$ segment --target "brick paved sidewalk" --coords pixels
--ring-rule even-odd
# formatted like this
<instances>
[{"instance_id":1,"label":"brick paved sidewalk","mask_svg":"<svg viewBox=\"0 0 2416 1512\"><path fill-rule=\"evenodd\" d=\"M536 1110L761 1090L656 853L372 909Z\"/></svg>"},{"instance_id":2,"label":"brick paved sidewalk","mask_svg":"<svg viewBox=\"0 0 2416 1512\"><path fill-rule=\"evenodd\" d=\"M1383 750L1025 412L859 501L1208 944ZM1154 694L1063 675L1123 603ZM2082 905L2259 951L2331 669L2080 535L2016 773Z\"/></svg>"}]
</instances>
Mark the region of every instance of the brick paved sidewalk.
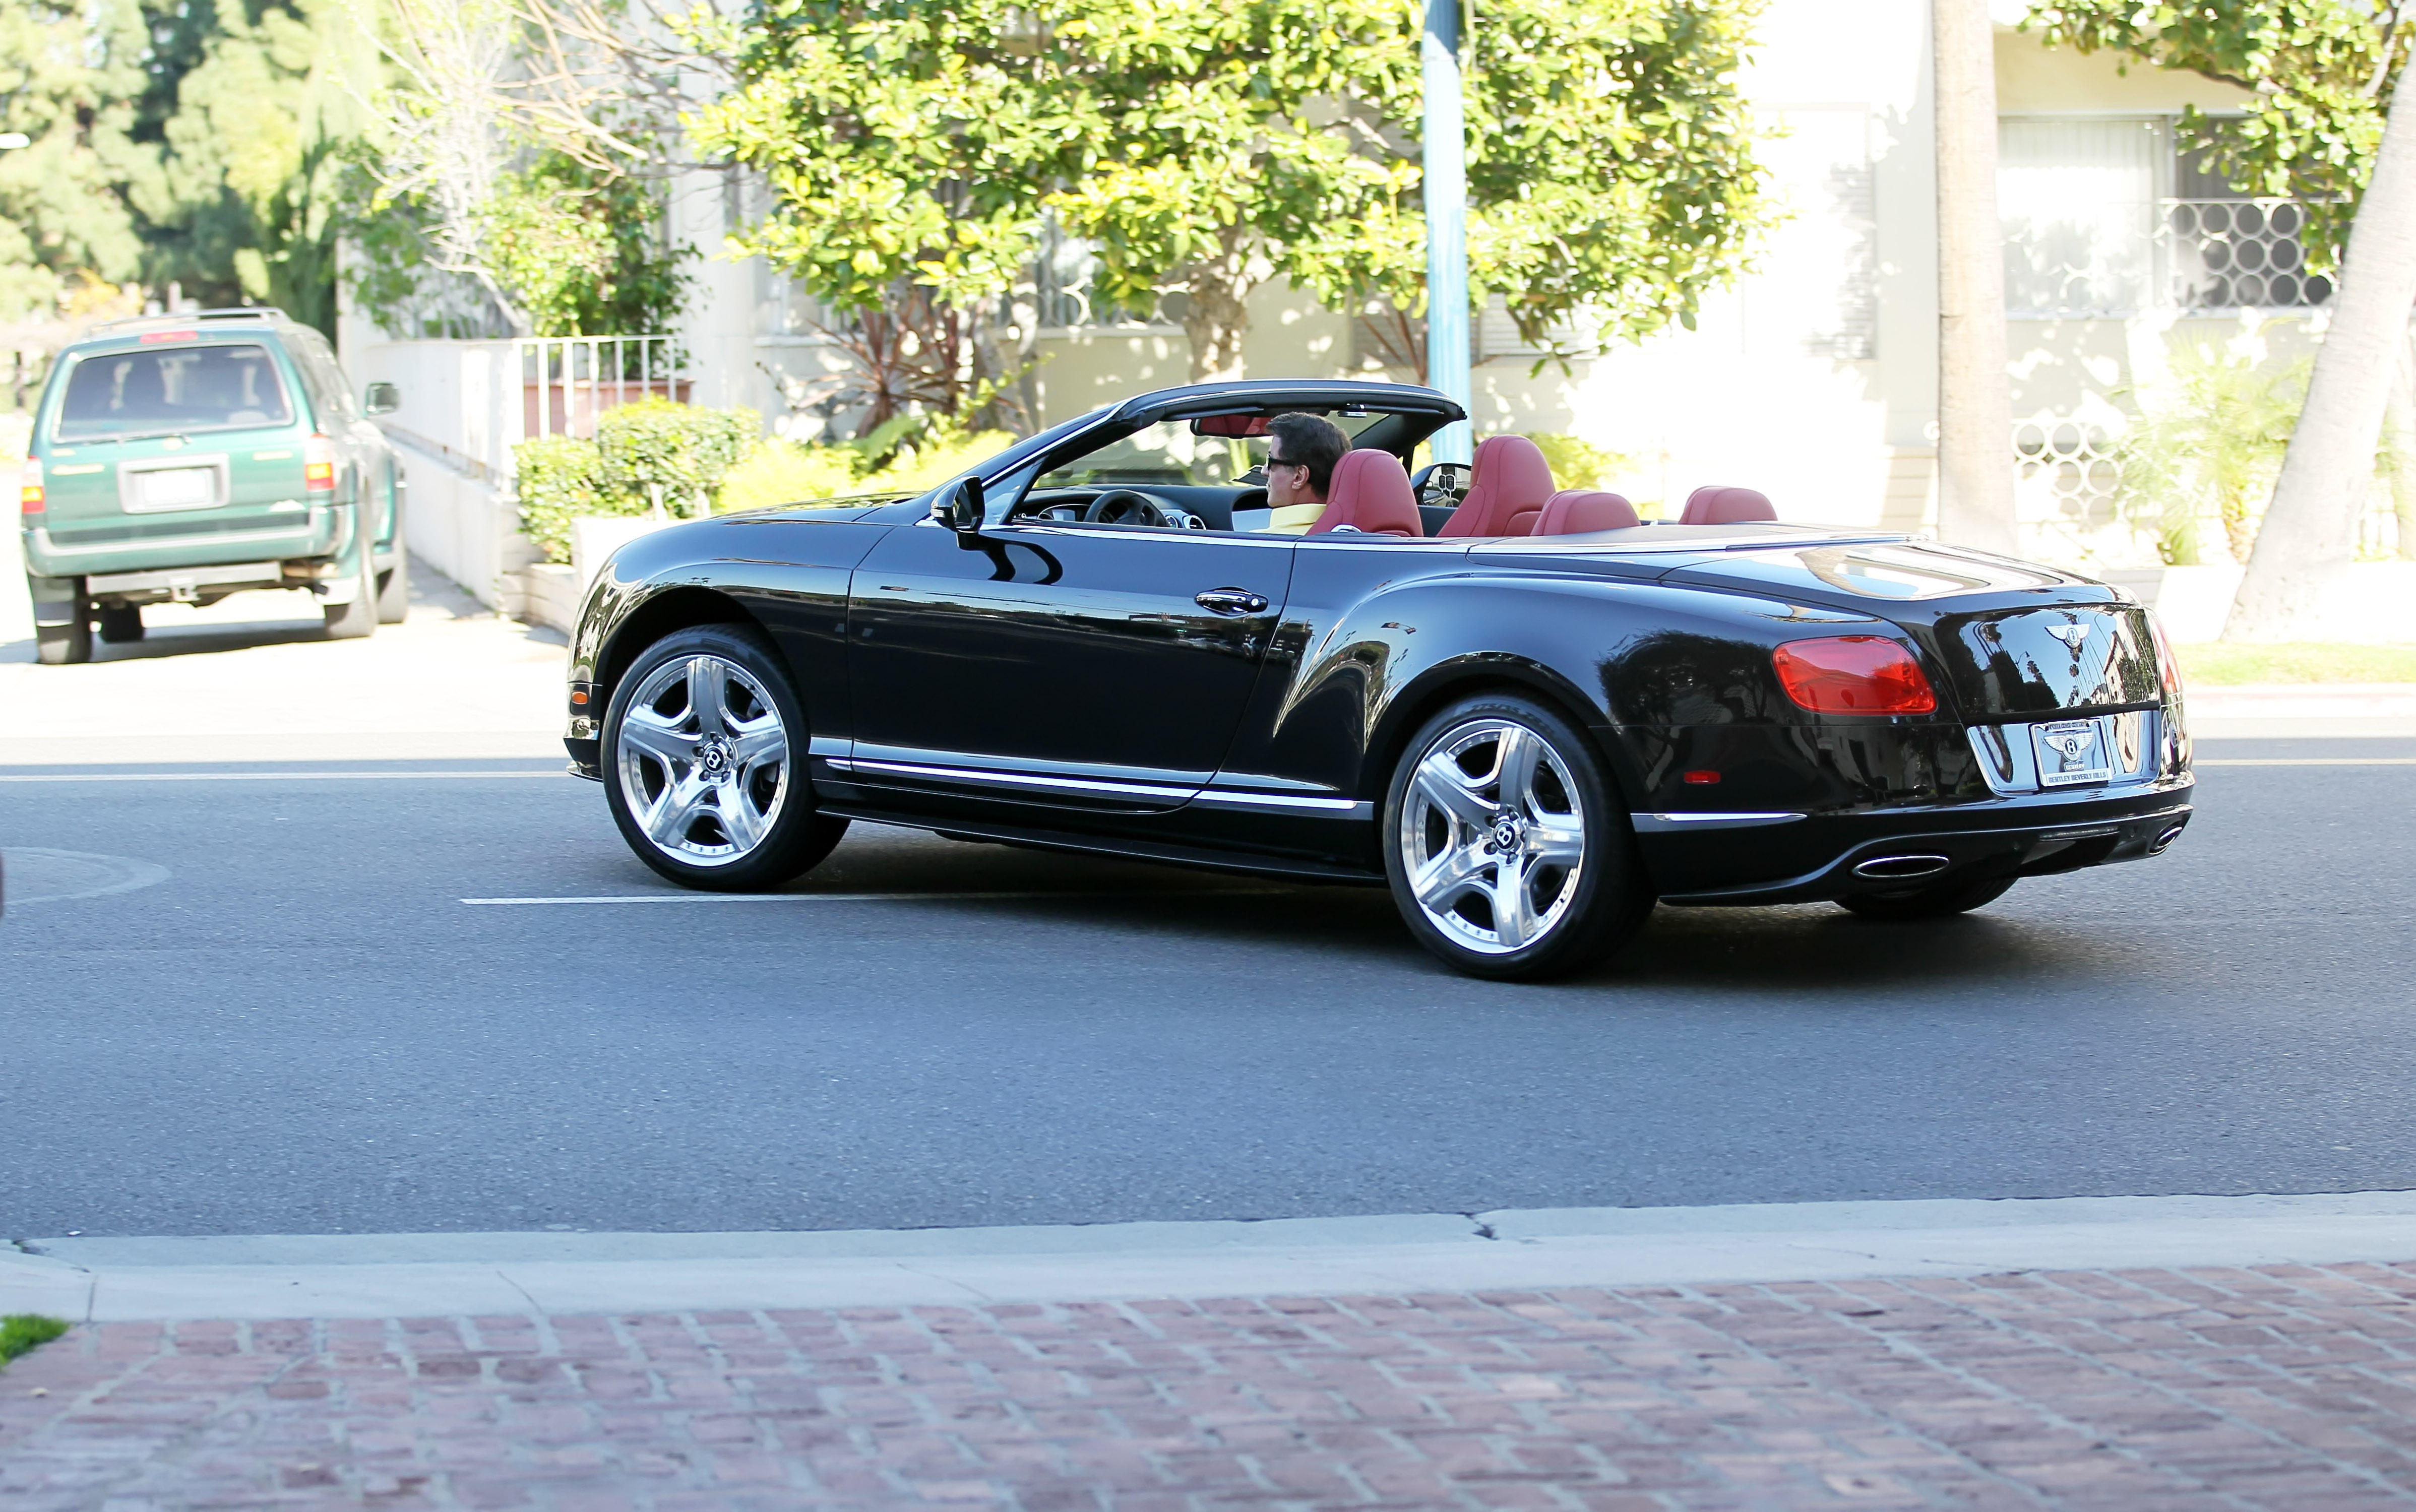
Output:
<instances>
[{"instance_id":1,"label":"brick paved sidewalk","mask_svg":"<svg viewBox=\"0 0 2416 1512\"><path fill-rule=\"evenodd\" d=\"M2331 1512L2416 1504L2416 1263L2239 1270L2084 1272L1939 1280L1052 1306L84 1327L0 1374L0 1504L14 1512L281 1506L645 1508L991 1508L1058 1512L1170 1512L1232 1507L1789 1508L1813 1507L2321 1508Z\"/></svg>"}]
</instances>

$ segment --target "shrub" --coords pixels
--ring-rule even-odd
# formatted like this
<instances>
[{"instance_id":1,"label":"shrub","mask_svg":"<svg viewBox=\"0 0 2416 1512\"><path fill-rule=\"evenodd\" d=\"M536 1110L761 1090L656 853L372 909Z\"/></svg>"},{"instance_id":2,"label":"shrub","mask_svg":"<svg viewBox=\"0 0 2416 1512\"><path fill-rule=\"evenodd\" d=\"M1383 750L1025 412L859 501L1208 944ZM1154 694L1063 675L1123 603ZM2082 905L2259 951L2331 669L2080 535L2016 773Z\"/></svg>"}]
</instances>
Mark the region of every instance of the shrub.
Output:
<instances>
[{"instance_id":1,"label":"shrub","mask_svg":"<svg viewBox=\"0 0 2416 1512\"><path fill-rule=\"evenodd\" d=\"M1574 435L1563 433L1537 433L1528 436L1544 454L1559 489L1607 489L1613 476L1629 463L1630 459L1596 446Z\"/></svg>"},{"instance_id":2,"label":"shrub","mask_svg":"<svg viewBox=\"0 0 2416 1512\"><path fill-rule=\"evenodd\" d=\"M516 485L522 530L545 553L547 561L566 564L571 560L570 520L577 515L642 512L646 506L642 499L635 509L621 507L627 501L609 496L604 489L600 457L594 442L566 436L539 438L521 443L515 447Z\"/></svg>"},{"instance_id":3,"label":"shrub","mask_svg":"<svg viewBox=\"0 0 2416 1512\"><path fill-rule=\"evenodd\" d=\"M861 454L846 446L801 445L779 439L765 440L724 476L716 508L725 511L786 505L840 496L859 491L864 463Z\"/></svg>"},{"instance_id":4,"label":"shrub","mask_svg":"<svg viewBox=\"0 0 2416 1512\"><path fill-rule=\"evenodd\" d=\"M650 502L658 485L664 507L674 514L702 513L729 473L756 443L761 431L760 416L750 408L713 409L652 398L609 410L598 418L596 438L605 490Z\"/></svg>"}]
</instances>

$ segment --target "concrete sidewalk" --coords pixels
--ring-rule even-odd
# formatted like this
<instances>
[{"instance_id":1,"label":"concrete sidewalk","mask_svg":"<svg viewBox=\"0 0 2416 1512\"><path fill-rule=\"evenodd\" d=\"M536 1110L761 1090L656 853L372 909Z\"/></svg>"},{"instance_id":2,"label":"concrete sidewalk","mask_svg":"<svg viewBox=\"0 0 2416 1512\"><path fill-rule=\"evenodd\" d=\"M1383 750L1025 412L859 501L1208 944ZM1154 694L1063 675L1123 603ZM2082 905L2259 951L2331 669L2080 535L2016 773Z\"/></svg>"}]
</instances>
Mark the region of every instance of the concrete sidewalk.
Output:
<instances>
[{"instance_id":1,"label":"concrete sidewalk","mask_svg":"<svg viewBox=\"0 0 2416 1512\"><path fill-rule=\"evenodd\" d=\"M0 1375L0 1503L17 1512L149 1512L216 1507L831 1508L983 1507L1027 1512L1197 1512L1239 1507L1786 1509L1824 1507L2363 1509L2416 1502L2416 1267L2345 1264L1746 1285L1435 1291L1225 1300L395 1318L341 1322L86 1324Z\"/></svg>"}]
</instances>

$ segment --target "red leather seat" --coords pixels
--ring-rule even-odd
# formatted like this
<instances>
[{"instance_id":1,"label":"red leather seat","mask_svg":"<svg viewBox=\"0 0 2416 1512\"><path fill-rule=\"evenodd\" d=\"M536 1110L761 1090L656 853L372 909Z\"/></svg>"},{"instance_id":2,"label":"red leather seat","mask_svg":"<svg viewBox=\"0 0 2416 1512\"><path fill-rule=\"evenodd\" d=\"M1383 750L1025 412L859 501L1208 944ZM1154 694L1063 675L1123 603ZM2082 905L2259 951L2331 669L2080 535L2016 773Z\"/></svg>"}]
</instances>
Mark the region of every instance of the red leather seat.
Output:
<instances>
[{"instance_id":1,"label":"red leather seat","mask_svg":"<svg viewBox=\"0 0 2416 1512\"><path fill-rule=\"evenodd\" d=\"M1468 493L1439 532L1439 537L1528 536L1555 488L1548 463L1538 446L1527 437L1504 434L1487 438L1476 448Z\"/></svg>"},{"instance_id":2,"label":"red leather seat","mask_svg":"<svg viewBox=\"0 0 2416 1512\"><path fill-rule=\"evenodd\" d=\"M1699 488L1690 494L1679 522L1683 524L1719 524L1767 521L1775 522L1777 518L1770 502L1764 494L1751 489L1730 486L1711 485Z\"/></svg>"},{"instance_id":3,"label":"red leather seat","mask_svg":"<svg viewBox=\"0 0 2416 1512\"><path fill-rule=\"evenodd\" d=\"M1627 499L1608 491L1570 490L1555 492L1541 511L1532 534L1537 537L1568 535L1635 527L1642 523Z\"/></svg>"},{"instance_id":4,"label":"red leather seat","mask_svg":"<svg viewBox=\"0 0 2416 1512\"><path fill-rule=\"evenodd\" d=\"M1381 450L1362 449L1348 452L1335 468L1326 507L1306 534L1327 533L1346 524L1363 533L1422 537L1422 522L1408 475L1398 458Z\"/></svg>"}]
</instances>

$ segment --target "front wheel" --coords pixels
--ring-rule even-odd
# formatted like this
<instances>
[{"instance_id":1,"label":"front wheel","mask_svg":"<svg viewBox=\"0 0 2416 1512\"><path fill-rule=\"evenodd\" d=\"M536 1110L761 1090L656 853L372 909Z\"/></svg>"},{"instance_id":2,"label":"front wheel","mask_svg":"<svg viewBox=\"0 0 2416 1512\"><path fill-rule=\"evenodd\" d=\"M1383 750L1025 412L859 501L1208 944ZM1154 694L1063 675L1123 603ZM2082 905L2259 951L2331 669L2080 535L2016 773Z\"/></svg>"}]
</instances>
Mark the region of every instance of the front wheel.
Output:
<instances>
[{"instance_id":1,"label":"front wheel","mask_svg":"<svg viewBox=\"0 0 2416 1512\"><path fill-rule=\"evenodd\" d=\"M1979 908L2000 898L2016 884L2013 877L1986 881L1961 883L1853 896L1836 900L1840 906L1865 917L1894 921L1916 920L1941 917Z\"/></svg>"},{"instance_id":2,"label":"front wheel","mask_svg":"<svg viewBox=\"0 0 2416 1512\"><path fill-rule=\"evenodd\" d=\"M385 572L377 574L376 619L380 625L395 625L404 623L408 614L410 599L408 556L398 536L394 556L394 565Z\"/></svg>"},{"instance_id":3,"label":"front wheel","mask_svg":"<svg viewBox=\"0 0 2416 1512\"><path fill-rule=\"evenodd\" d=\"M1382 822L1386 871L1397 905L1413 935L1431 952L1465 974L1502 979L1539 979L1578 970L1626 944L1639 930L1654 901L1637 855L1630 826L1592 744L1566 718L1523 697L1494 695L1468 699L1439 714L1412 738L1391 781Z\"/></svg>"},{"instance_id":4,"label":"front wheel","mask_svg":"<svg viewBox=\"0 0 2416 1512\"><path fill-rule=\"evenodd\" d=\"M98 610L100 641L111 643L125 643L140 642L143 639L144 627L140 607L135 605L104 605Z\"/></svg>"},{"instance_id":5,"label":"front wheel","mask_svg":"<svg viewBox=\"0 0 2416 1512\"><path fill-rule=\"evenodd\" d=\"M804 713L775 654L756 632L733 627L710 625L676 632L648 647L622 677L607 709L601 749L608 802L627 844L649 867L675 883L703 890L744 892L776 887L819 864L840 840L848 822L816 813L801 765L808 740Z\"/></svg>"}]
</instances>

